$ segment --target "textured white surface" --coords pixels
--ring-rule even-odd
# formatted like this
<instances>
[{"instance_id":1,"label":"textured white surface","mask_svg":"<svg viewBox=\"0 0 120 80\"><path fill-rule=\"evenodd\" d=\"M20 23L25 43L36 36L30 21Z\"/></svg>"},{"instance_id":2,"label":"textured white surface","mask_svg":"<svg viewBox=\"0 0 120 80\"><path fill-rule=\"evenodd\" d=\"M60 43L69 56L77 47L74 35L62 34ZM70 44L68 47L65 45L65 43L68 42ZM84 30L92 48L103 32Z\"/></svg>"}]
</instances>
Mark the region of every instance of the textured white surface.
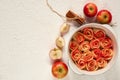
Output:
<instances>
[{"instance_id":1,"label":"textured white surface","mask_svg":"<svg viewBox=\"0 0 120 80\"><path fill-rule=\"evenodd\" d=\"M54 43L56 38L59 34L59 30L60 26L63 22L60 18L49 10L45 3L45 0L0 0L0 80L54 80L53 76L51 74L51 65L48 54L50 49L54 47ZM120 71L120 58L118 55L118 59L116 63L113 68L109 71L103 74L97 76L93 76L77 75L74 73L69 69L69 72L68 76L63 80L120 80L120 75L119 77ZM113 22L117 22L117 26L113 27L114 30L117 35L118 43L120 46L120 25L119 27L120 21L120 4L119 6L120 1L119 0L93 0L91 1L95 1L98 6L102 6L99 8L109 8L113 14ZM81 11L83 4L88 0L50 0L50 3L53 4L53 7L64 15L68 9L72 9L80 14L82 14L82 9ZM68 57L67 56L66 50L65 49L64 55L64 59L67 64ZM72 33L68 33L65 37L66 43L69 38L68 36ZM70 30L71 32L75 30L72 26ZM100 5L99 2L97 1L101 1ZM66 47L67 49L67 44Z\"/></svg>"}]
</instances>

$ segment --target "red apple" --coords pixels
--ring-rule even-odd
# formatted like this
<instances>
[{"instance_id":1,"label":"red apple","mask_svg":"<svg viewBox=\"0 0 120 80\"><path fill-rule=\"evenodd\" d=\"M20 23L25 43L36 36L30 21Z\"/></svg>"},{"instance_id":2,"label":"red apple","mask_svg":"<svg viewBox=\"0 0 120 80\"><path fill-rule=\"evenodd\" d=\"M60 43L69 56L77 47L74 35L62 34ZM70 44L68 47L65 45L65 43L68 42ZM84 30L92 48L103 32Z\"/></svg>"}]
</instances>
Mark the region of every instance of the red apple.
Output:
<instances>
[{"instance_id":1,"label":"red apple","mask_svg":"<svg viewBox=\"0 0 120 80\"><path fill-rule=\"evenodd\" d=\"M60 61L61 62L55 62L52 66L52 72L53 76L60 79L65 77L66 76L68 72L68 68L66 64L65 63Z\"/></svg>"},{"instance_id":2,"label":"red apple","mask_svg":"<svg viewBox=\"0 0 120 80\"><path fill-rule=\"evenodd\" d=\"M96 5L93 3L87 3L84 7L83 9L84 13L87 17L94 17L97 13L98 10Z\"/></svg>"},{"instance_id":3,"label":"red apple","mask_svg":"<svg viewBox=\"0 0 120 80\"><path fill-rule=\"evenodd\" d=\"M98 12L97 17L97 22L104 24L107 24L111 22L112 18L112 14L107 10L102 10Z\"/></svg>"}]
</instances>

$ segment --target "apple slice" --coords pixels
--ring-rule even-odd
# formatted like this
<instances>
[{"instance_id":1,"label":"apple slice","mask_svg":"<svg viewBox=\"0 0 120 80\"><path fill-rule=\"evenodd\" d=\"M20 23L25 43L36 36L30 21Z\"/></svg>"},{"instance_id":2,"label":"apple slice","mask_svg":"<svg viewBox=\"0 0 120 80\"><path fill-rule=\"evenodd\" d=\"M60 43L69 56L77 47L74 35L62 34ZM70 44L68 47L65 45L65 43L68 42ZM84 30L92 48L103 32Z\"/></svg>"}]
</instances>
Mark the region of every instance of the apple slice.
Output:
<instances>
[{"instance_id":1,"label":"apple slice","mask_svg":"<svg viewBox=\"0 0 120 80\"><path fill-rule=\"evenodd\" d=\"M52 71L51 71L54 77L58 78L59 79L63 78L67 75L68 71L68 69L67 65L63 62L59 61L61 62L55 62L52 66Z\"/></svg>"},{"instance_id":2,"label":"apple slice","mask_svg":"<svg viewBox=\"0 0 120 80\"><path fill-rule=\"evenodd\" d=\"M60 32L62 36L64 35L69 31L70 25L66 23L63 23L63 24L60 29Z\"/></svg>"},{"instance_id":3,"label":"apple slice","mask_svg":"<svg viewBox=\"0 0 120 80\"><path fill-rule=\"evenodd\" d=\"M63 37L59 36L56 40L56 46L60 48L61 50L65 45L65 41Z\"/></svg>"},{"instance_id":4,"label":"apple slice","mask_svg":"<svg viewBox=\"0 0 120 80\"><path fill-rule=\"evenodd\" d=\"M51 52L49 54L51 59L54 60L60 60L61 59L63 55L62 51L58 48L55 48L49 51Z\"/></svg>"}]
</instances>

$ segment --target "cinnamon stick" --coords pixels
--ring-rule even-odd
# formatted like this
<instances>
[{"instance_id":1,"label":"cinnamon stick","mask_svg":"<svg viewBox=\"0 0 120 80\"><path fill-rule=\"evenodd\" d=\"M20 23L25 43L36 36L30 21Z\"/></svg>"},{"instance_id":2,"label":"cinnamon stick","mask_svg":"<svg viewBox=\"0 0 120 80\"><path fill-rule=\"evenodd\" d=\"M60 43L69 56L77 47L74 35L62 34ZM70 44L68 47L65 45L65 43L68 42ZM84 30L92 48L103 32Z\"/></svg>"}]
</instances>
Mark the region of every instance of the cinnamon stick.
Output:
<instances>
[{"instance_id":1,"label":"cinnamon stick","mask_svg":"<svg viewBox=\"0 0 120 80\"><path fill-rule=\"evenodd\" d=\"M68 18L72 18L72 20L73 20L80 24L81 26L85 21L85 19L79 16L75 13L73 11L69 10L66 14L67 19Z\"/></svg>"}]
</instances>

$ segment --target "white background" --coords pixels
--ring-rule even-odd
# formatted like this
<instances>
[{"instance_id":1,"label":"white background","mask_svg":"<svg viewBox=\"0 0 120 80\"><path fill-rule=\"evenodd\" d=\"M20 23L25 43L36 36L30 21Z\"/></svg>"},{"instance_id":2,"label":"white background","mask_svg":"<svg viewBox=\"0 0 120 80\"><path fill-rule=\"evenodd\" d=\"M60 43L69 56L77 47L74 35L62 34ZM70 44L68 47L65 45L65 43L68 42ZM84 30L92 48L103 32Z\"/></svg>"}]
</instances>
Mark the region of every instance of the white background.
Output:
<instances>
[{"instance_id":1,"label":"white background","mask_svg":"<svg viewBox=\"0 0 120 80\"><path fill-rule=\"evenodd\" d=\"M49 58L49 50L55 47L55 40L58 35L59 35L59 29L63 22L62 19L52 12L50 10L47 6L45 2L45 0L0 0L0 80L55 80L52 75L51 72L51 62ZM69 72L66 78L63 79L68 80L120 80L120 75L119 77L120 71L120 58L119 55L115 65L107 72L103 74L96 76L84 76L78 75L74 73L69 69ZM117 35L118 44L120 45L120 5L120 1L118 0L91 0L94 2L98 5L99 9L105 8L110 10L113 16L113 23L116 22L117 24L113 28L113 29ZM63 15L70 9L76 11L76 13L83 15L82 10L83 5L88 1L86 0L49 0L50 4L59 12ZM64 59L66 64L67 64L66 47L65 47L63 61ZM66 43L68 42L68 41L67 37L72 33L69 32L65 37ZM70 30L71 31L75 30L77 28L71 27Z\"/></svg>"}]
</instances>

